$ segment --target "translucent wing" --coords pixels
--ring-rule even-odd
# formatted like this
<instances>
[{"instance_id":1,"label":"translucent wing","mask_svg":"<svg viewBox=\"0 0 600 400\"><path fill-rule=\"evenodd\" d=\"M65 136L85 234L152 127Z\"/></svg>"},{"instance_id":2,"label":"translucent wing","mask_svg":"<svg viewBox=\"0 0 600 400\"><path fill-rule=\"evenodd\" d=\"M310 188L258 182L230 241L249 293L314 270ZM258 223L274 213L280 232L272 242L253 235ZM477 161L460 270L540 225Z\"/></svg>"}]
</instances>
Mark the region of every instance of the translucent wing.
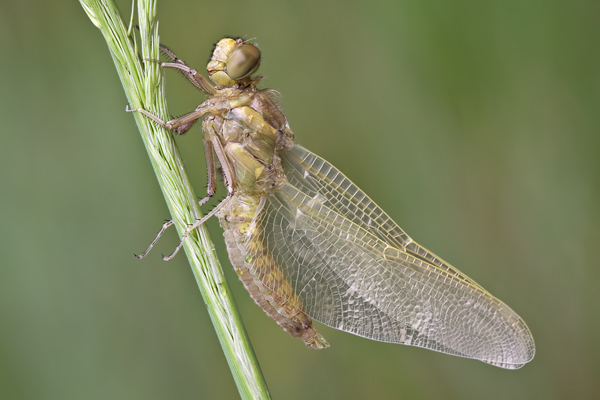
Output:
<instances>
[{"instance_id":1,"label":"translucent wing","mask_svg":"<svg viewBox=\"0 0 600 400\"><path fill-rule=\"evenodd\" d=\"M277 192L267 197L255 221L262 226L264 246L271 254L303 303L308 315L325 325L371 339L417 346L449 354L476 359L504 368L517 369L534 357L534 341L526 325L516 313L469 278L415 242L364 193L327 161L298 145L283 155L283 164L288 182Z\"/></svg>"}]
</instances>

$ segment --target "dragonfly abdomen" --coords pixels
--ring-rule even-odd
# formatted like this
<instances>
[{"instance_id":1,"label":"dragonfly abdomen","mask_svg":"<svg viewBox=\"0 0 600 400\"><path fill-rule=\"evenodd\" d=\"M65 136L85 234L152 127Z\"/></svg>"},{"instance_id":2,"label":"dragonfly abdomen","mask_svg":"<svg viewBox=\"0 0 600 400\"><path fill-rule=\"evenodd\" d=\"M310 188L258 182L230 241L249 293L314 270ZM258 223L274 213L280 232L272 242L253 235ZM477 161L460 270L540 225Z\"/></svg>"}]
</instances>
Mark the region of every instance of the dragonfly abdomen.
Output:
<instances>
[{"instance_id":1,"label":"dragonfly abdomen","mask_svg":"<svg viewBox=\"0 0 600 400\"><path fill-rule=\"evenodd\" d=\"M295 293L290 283L286 278L281 268L263 244L264 238L263 228L255 222L260 219L260 213L259 206L261 195L236 194L229 203L219 214L219 218L224 231L224 236L230 260L243 284L256 303L274 320L286 331L295 337L299 337L310 347L321 349L330 346L323 337L312 325L312 320L304 311L302 301Z\"/></svg>"}]
</instances>

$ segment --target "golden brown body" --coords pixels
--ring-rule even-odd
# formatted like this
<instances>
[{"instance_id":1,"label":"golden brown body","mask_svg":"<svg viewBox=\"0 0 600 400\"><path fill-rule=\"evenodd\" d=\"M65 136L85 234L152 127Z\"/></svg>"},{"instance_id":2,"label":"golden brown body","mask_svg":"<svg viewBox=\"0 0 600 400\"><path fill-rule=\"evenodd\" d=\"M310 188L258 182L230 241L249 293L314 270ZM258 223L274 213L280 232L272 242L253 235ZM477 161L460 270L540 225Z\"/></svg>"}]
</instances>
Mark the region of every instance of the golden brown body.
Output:
<instances>
[{"instance_id":1,"label":"golden brown body","mask_svg":"<svg viewBox=\"0 0 600 400\"><path fill-rule=\"evenodd\" d=\"M255 222L261 219L261 199L279 188L286 180L279 155L294 145L294 136L288 125L287 120L277 104L269 97L268 92L258 91L252 83L241 96L235 93L235 99L243 97L248 100L235 107L210 115L203 121L205 140L211 141L210 135L215 135L222 143L225 157L233 174L231 184L234 188L234 196L216 213L222 226L230 260L244 285L257 304L292 336L300 337L309 347L320 348L328 346L326 341L312 326L312 321L304 312L302 302L296 294L277 264L263 245L264 230Z\"/></svg>"}]
</instances>

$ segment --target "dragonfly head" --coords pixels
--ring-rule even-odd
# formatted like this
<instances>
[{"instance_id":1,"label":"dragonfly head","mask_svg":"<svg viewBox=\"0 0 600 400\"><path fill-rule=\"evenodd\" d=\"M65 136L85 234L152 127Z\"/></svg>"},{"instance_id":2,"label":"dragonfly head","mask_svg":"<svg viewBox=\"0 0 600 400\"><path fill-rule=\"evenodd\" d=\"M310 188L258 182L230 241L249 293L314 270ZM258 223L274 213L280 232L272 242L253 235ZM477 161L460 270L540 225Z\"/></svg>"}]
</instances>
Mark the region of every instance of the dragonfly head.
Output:
<instances>
[{"instance_id":1,"label":"dragonfly head","mask_svg":"<svg viewBox=\"0 0 600 400\"><path fill-rule=\"evenodd\" d=\"M224 38L217 43L207 67L208 74L212 82L219 88L231 87L238 83L248 85L251 81L250 76L257 70L260 64L261 53L255 45L246 43L241 39Z\"/></svg>"}]
</instances>

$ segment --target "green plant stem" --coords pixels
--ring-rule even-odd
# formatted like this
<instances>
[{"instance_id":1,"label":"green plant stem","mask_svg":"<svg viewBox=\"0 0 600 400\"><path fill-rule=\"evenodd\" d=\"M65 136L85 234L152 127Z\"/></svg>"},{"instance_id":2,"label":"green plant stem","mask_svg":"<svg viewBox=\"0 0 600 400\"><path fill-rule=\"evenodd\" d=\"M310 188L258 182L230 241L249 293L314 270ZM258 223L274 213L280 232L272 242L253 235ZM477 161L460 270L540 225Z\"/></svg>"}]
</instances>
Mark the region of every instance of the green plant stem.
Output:
<instances>
[{"instance_id":1,"label":"green plant stem","mask_svg":"<svg viewBox=\"0 0 600 400\"><path fill-rule=\"evenodd\" d=\"M156 19L156 0L138 0L140 44L135 41L135 32L126 27L113 0L79 0L84 9L96 27L100 29L106 40L131 108L143 108L165 120L169 119L165 100L161 68L157 63L143 62L144 58L159 59L158 23ZM183 246L191 266L241 396L245 399L261 399L270 398L268 390L225 278L206 229L202 227L190 233ZM181 237L186 228L200 217L194 194L183 167L171 132L157 125L139 113L132 113L135 119L175 225Z\"/></svg>"}]
</instances>

